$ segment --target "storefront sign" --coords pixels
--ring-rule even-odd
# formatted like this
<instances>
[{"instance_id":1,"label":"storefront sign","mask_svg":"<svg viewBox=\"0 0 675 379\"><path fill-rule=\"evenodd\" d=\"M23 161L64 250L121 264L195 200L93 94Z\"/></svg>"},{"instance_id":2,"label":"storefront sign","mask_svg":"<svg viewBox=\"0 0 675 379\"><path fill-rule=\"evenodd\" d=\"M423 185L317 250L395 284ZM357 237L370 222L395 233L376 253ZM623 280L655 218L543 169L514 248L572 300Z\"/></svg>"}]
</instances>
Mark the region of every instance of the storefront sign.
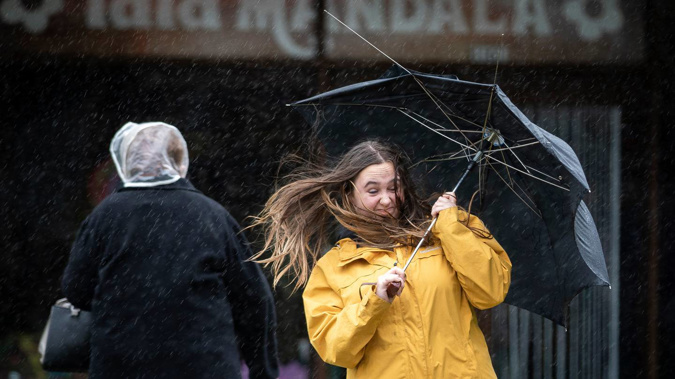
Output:
<instances>
[{"instance_id":1,"label":"storefront sign","mask_svg":"<svg viewBox=\"0 0 675 379\"><path fill-rule=\"evenodd\" d=\"M84 0L0 0L0 43L5 51L30 51L101 56L153 56L216 59L310 59L316 55L315 28L316 13L313 0ZM642 59L642 29L638 4L622 0L325 0L327 10L395 59L407 62L494 62L499 55L501 60L518 63L570 62L630 62ZM329 59L387 59L326 13L326 54Z\"/></svg>"}]
</instances>

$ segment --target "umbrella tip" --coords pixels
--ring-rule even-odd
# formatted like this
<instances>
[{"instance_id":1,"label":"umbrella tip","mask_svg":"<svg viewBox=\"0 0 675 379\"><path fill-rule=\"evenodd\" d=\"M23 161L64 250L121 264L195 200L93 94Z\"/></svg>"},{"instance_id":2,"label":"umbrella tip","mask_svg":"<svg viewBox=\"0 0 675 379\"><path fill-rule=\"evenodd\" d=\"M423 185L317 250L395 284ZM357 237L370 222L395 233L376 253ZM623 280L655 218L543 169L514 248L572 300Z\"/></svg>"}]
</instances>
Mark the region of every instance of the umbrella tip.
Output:
<instances>
[{"instance_id":1,"label":"umbrella tip","mask_svg":"<svg viewBox=\"0 0 675 379\"><path fill-rule=\"evenodd\" d=\"M289 103L286 104L287 108L288 107L292 105Z\"/></svg>"},{"instance_id":2,"label":"umbrella tip","mask_svg":"<svg viewBox=\"0 0 675 379\"><path fill-rule=\"evenodd\" d=\"M609 287L610 291L612 288L612 286L610 284Z\"/></svg>"}]
</instances>

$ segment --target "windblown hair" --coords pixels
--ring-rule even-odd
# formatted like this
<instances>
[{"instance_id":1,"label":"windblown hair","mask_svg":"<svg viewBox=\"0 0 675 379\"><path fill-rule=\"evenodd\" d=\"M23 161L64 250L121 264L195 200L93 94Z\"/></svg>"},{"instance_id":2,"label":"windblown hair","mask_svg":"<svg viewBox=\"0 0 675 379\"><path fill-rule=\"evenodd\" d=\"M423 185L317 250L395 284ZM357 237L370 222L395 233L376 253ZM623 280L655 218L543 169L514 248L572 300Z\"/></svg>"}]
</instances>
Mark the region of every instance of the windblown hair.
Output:
<instances>
[{"instance_id":1,"label":"windblown hair","mask_svg":"<svg viewBox=\"0 0 675 379\"><path fill-rule=\"evenodd\" d=\"M272 195L259 215L255 217L251 227L262 227L264 234L264 246L252 259L266 265L272 264L275 286L282 276L289 272L295 279L295 290L305 284L314 265L320 256L334 241L329 241L336 222L355 234L360 241L370 246L390 249L397 244L410 245L417 244L424 234L429 222L430 207L417 194L408 172L409 160L399 147L372 140L357 144L332 165L313 163L305 160L302 165L284 178L286 183ZM353 183L358 174L369 165L391 162L398 177L394 188L396 193L402 193L402 199L396 199L401 215L397 218L380 216L376 214L359 214L350 196L355 189ZM269 250L272 255L263 259L263 254ZM425 242L430 244L433 240Z\"/></svg>"}]
</instances>

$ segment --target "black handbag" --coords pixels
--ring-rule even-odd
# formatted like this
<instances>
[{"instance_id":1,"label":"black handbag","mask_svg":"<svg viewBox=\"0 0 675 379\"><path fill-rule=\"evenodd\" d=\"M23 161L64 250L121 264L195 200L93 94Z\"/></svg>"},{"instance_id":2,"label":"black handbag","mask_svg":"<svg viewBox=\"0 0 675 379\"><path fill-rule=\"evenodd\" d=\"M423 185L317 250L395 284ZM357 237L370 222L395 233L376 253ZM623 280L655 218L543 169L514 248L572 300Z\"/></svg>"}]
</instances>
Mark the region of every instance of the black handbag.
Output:
<instances>
[{"instance_id":1,"label":"black handbag","mask_svg":"<svg viewBox=\"0 0 675 379\"><path fill-rule=\"evenodd\" d=\"M64 298L59 300L52 306L50 315L40 340L38 349L41 355L40 361L44 369L48 371L69 372L88 372L90 355L90 342L92 319L91 313L76 308Z\"/></svg>"}]
</instances>

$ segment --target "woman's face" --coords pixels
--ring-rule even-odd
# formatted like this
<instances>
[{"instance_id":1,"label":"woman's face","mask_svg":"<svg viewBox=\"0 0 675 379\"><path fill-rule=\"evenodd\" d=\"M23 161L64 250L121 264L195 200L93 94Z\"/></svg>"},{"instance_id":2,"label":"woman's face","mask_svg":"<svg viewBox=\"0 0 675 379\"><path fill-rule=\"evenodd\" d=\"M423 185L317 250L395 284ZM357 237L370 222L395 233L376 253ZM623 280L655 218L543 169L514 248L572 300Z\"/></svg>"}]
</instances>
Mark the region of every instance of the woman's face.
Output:
<instances>
[{"instance_id":1,"label":"woman's face","mask_svg":"<svg viewBox=\"0 0 675 379\"><path fill-rule=\"evenodd\" d=\"M382 216L391 216L398 219L400 212L396 199L398 197L400 202L402 198L402 192L400 183L396 184L398 179L395 173L393 164L389 162L371 165L362 170L357 176L354 181L355 191L351 194L352 200L361 215L372 215L371 211ZM398 188L398 194L396 193L395 188Z\"/></svg>"}]
</instances>

